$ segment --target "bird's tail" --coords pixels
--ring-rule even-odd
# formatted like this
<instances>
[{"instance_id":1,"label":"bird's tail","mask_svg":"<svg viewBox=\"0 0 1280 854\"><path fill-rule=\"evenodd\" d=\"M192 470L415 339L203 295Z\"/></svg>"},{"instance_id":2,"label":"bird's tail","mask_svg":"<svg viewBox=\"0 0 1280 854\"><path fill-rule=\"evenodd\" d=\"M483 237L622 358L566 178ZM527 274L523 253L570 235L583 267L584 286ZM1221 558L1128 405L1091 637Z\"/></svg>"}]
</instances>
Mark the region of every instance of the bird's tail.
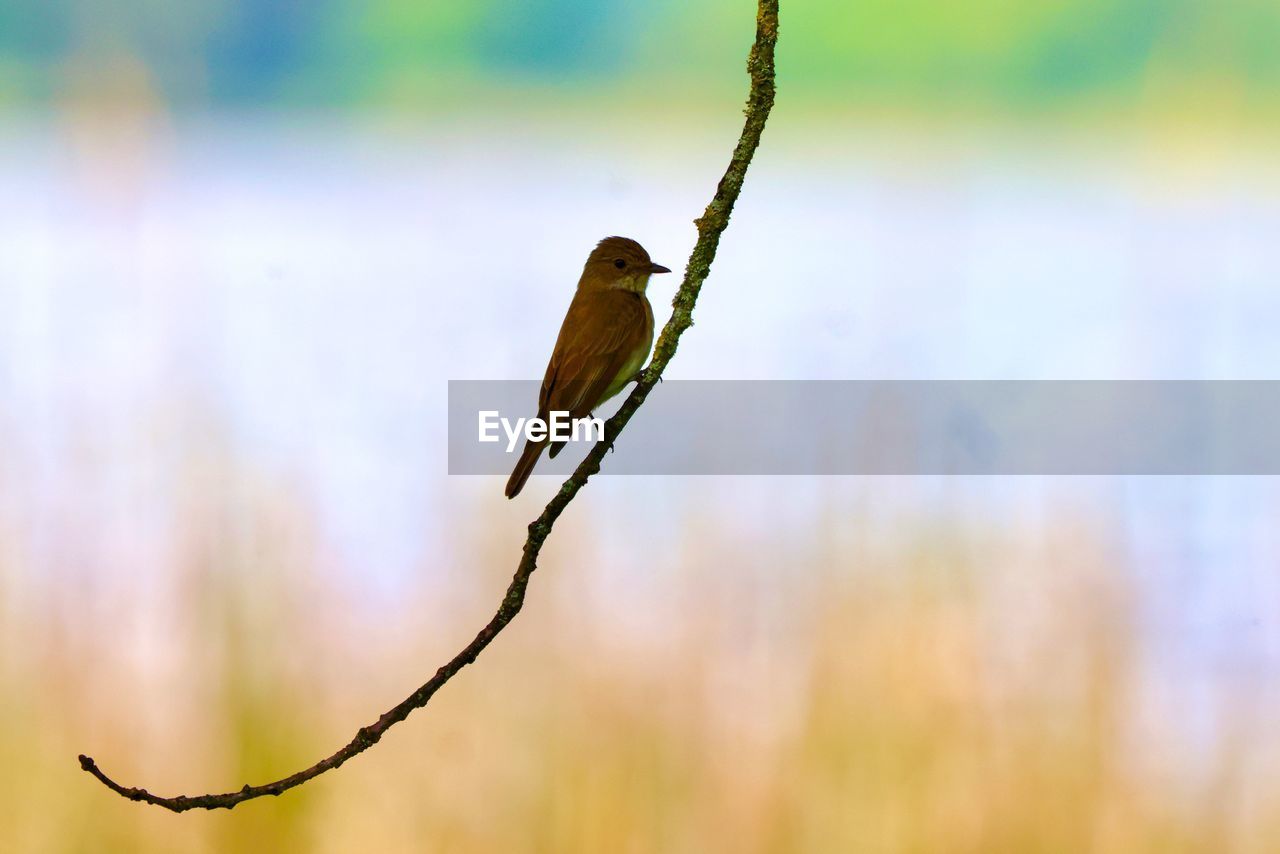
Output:
<instances>
[{"instance_id":1,"label":"bird's tail","mask_svg":"<svg viewBox=\"0 0 1280 854\"><path fill-rule=\"evenodd\" d=\"M505 494L508 499L514 498L520 492L528 478L531 474L547 443L545 440L536 442L531 440L526 443L519 459L506 485Z\"/></svg>"}]
</instances>

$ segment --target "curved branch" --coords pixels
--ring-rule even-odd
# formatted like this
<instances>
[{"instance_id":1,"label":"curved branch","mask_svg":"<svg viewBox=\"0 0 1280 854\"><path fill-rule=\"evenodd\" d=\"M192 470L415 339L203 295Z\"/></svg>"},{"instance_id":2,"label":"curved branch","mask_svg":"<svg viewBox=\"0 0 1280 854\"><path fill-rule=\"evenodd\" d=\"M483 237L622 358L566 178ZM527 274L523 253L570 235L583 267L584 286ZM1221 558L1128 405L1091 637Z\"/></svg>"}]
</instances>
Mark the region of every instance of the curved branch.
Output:
<instances>
[{"instance_id":1,"label":"curved branch","mask_svg":"<svg viewBox=\"0 0 1280 854\"><path fill-rule=\"evenodd\" d=\"M529 580L536 567L538 555L556 520L600 466L607 449L648 396L674 355L681 335L692 323L692 312L741 189L749 165L756 150L775 97L774 54L778 31L778 0L758 0L757 32L747 65L751 80L745 124L729 165L703 215L695 221L699 235L673 303L673 311L658 340L648 368L616 414L605 424L606 440L597 443L529 527L521 559L498 610L473 640L435 673L432 678L373 723L360 729L351 741L330 756L305 769L276 781L221 794L164 797L140 788L124 787L103 773L91 757L79 755L80 767L119 795L179 812L195 809L231 808L242 802L268 795L277 796L339 766L376 744L388 730L431 699L433 695L464 667L473 662L521 610Z\"/></svg>"}]
</instances>

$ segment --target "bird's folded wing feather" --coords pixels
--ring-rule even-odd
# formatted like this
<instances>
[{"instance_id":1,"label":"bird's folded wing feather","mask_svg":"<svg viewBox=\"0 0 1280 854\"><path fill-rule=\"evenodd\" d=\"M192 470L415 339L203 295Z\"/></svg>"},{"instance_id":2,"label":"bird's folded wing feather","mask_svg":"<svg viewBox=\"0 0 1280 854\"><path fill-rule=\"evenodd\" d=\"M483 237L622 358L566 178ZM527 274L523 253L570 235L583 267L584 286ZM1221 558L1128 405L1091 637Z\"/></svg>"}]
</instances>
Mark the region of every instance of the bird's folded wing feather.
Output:
<instances>
[{"instance_id":1,"label":"bird's folded wing feather","mask_svg":"<svg viewBox=\"0 0 1280 854\"><path fill-rule=\"evenodd\" d=\"M582 417L595 407L635 353L647 341L646 316L642 296L626 291L596 291L576 293L565 319L542 386L539 403L539 412L568 411L575 418Z\"/></svg>"}]
</instances>

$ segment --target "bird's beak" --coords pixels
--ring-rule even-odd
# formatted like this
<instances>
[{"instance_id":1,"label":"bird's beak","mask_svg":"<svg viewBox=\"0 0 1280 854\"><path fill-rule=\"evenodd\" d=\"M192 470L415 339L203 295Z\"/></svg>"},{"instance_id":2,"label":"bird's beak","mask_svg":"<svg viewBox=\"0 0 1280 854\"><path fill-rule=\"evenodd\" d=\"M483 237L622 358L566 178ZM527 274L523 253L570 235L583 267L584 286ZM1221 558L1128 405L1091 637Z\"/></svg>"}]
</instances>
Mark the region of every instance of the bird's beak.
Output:
<instances>
[{"instance_id":1,"label":"bird's beak","mask_svg":"<svg viewBox=\"0 0 1280 854\"><path fill-rule=\"evenodd\" d=\"M662 274L672 272L669 268L652 262L650 269L651 274Z\"/></svg>"}]
</instances>

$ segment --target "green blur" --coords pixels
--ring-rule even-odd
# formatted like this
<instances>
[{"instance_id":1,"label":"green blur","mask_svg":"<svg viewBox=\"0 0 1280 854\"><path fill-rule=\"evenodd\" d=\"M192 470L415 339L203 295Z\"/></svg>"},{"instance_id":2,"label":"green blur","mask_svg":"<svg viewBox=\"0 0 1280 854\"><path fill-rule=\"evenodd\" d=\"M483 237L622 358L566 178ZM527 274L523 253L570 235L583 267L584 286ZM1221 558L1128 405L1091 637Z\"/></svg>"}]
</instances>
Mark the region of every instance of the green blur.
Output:
<instances>
[{"instance_id":1,"label":"green blur","mask_svg":"<svg viewBox=\"0 0 1280 854\"><path fill-rule=\"evenodd\" d=\"M457 87L550 86L587 91L626 83L686 98L738 86L742 56L754 21L749 1L554 0L439 2L427 0L324 0L290 3L244 0L153 2L102 0L7 0L0 8L0 104L36 106L57 102L67 86L68 72L110 66L124 56L143 69L162 101L174 107L340 106L394 102L411 93ZM1263 104L1274 103L1280 84L1280 5L1270 0L1043 0L1031 3L1014 0L798 0L784 4L780 82L818 99L848 103L917 105L952 100L1009 107L1066 105L1081 99L1141 97L1151 89L1224 91Z\"/></svg>"}]
</instances>

